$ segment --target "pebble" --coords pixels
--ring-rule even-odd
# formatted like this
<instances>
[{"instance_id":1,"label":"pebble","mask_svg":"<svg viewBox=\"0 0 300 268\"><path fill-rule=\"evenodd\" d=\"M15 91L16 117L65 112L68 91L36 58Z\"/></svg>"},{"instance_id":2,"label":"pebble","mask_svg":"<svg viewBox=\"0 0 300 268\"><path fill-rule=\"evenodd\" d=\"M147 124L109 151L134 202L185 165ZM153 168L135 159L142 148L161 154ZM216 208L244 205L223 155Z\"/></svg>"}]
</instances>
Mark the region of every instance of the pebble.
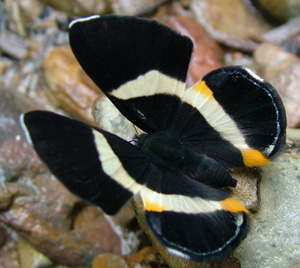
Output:
<instances>
[{"instance_id":1,"label":"pebble","mask_svg":"<svg viewBox=\"0 0 300 268\"><path fill-rule=\"evenodd\" d=\"M47 4L54 8L55 9L62 11L70 15L80 17L87 16L93 14L103 14L107 13L111 11L111 5L110 1L106 0L66 0L62 1L58 0L47 0Z\"/></svg>"},{"instance_id":2,"label":"pebble","mask_svg":"<svg viewBox=\"0 0 300 268\"><path fill-rule=\"evenodd\" d=\"M243 0L225 0L221 1L215 0L191 0L191 9L195 17L213 38L219 42L227 46L244 51L253 51L258 45L255 40L260 38L262 34L270 30L273 27L268 22L264 20L260 14L254 10L248 8Z\"/></svg>"},{"instance_id":3,"label":"pebble","mask_svg":"<svg viewBox=\"0 0 300 268\"><path fill-rule=\"evenodd\" d=\"M191 14L187 12L178 4L173 4L170 8L169 15L165 15L161 20L161 22L179 32L189 37L193 42L194 47L192 56L191 61L189 67L187 79L187 88L193 85L201 79L204 75L213 70L222 67L223 56L223 52L219 45L214 41L204 28Z\"/></svg>"},{"instance_id":4,"label":"pebble","mask_svg":"<svg viewBox=\"0 0 300 268\"><path fill-rule=\"evenodd\" d=\"M74 56L69 46L57 46L51 48L46 56L42 61L43 75L45 79L47 87L46 88L46 93L50 100L54 102L56 106L62 109L74 118L92 124L94 123L91 111L93 102L101 92L91 79L84 72Z\"/></svg>"},{"instance_id":5,"label":"pebble","mask_svg":"<svg viewBox=\"0 0 300 268\"><path fill-rule=\"evenodd\" d=\"M300 93L299 89L300 79L300 61L298 57L275 45L268 43L263 43L255 50L254 54L254 58L258 66L259 74L275 87L279 93L284 103L287 115L287 122L289 127L300 127Z\"/></svg>"}]
</instances>

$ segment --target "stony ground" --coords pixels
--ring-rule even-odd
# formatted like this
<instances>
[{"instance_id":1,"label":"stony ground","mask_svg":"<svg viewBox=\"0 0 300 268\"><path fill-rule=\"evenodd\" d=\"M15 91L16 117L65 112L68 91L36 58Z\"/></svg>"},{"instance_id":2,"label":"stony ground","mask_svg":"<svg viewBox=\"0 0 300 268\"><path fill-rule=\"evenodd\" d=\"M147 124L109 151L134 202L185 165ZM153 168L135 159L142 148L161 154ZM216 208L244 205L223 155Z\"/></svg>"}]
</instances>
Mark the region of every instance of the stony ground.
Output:
<instances>
[{"instance_id":1,"label":"stony ground","mask_svg":"<svg viewBox=\"0 0 300 268\"><path fill-rule=\"evenodd\" d=\"M37 0L1 0L0 5L0 241L0 268L57 267L163 267L149 241L136 222L132 204L128 204L115 218L109 218L96 208L87 204L68 192L48 171L25 140L18 121L19 115L30 110L43 109L54 111L92 124L96 124L125 138L132 137L133 128L107 100L82 70L73 56L69 47L67 28L69 21L80 16L111 13L141 16L156 19L192 38L195 47L188 75L188 86L193 84L209 71L227 65L240 64L250 67L272 84L279 92L285 104L289 127L287 144L285 150L272 165L261 169L245 169L233 170L232 174L240 180L234 192L252 212L251 231L247 238L229 258L213 264L198 264L173 260L172 267L241 267L245 268L284 267L300 267L300 157L299 153L300 133L297 128L300 124L300 63L299 59L300 33L300 17L294 16L300 13L300 1L291 1L285 7L283 1L254 1L260 5L253 7L249 1L235 0L187 0L177 1L155 0L130 1L114 0L77 0L73 1Z\"/></svg>"}]
</instances>

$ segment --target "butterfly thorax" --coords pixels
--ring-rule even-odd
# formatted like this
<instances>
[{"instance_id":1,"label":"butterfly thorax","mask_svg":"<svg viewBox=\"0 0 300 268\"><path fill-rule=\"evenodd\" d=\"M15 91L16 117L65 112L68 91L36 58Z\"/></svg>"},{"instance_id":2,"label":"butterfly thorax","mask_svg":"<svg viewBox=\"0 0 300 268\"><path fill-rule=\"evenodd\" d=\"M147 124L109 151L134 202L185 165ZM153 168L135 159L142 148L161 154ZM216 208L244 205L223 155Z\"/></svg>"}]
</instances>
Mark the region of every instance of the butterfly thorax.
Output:
<instances>
[{"instance_id":1,"label":"butterfly thorax","mask_svg":"<svg viewBox=\"0 0 300 268\"><path fill-rule=\"evenodd\" d=\"M156 164L161 164L165 163L169 165L169 164L180 161L184 158L184 149L180 142L179 136L177 132L171 130L169 131L163 131L157 132L150 134L142 134L138 137L137 146L141 148L147 155L149 155L153 162L158 163Z\"/></svg>"}]
</instances>

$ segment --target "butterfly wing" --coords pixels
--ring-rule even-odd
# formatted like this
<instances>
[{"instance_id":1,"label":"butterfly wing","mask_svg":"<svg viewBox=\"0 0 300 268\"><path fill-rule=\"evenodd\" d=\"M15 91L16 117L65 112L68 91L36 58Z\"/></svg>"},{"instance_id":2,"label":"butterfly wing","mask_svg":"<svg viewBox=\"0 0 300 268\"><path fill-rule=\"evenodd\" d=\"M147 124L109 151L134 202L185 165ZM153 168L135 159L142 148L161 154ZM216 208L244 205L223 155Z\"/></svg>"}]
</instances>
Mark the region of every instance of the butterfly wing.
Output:
<instances>
[{"instance_id":1,"label":"butterfly wing","mask_svg":"<svg viewBox=\"0 0 300 268\"><path fill-rule=\"evenodd\" d=\"M69 35L72 49L79 62L85 71L108 97L125 117L146 132L150 133L167 128L172 124L181 104L181 98L184 94L187 71L192 51L192 43L190 39L153 20L141 19L134 17L109 16L95 16L77 20L71 23Z\"/></svg>"},{"instance_id":2,"label":"butterfly wing","mask_svg":"<svg viewBox=\"0 0 300 268\"><path fill-rule=\"evenodd\" d=\"M147 179L148 169L150 164L149 160L138 148L116 136L103 130L95 128L75 120L49 112L36 111L27 113L21 117L21 124L26 134L28 139L37 153L55 176L73 193L93 204L102 208L104 212L110 215L115 213L135 194L140 190Z\"/></svg>"},{"instance_id":3,"label":"butterfly wing","mask_svg":"<svg viewBox=\"0 0 300 268\"><path fill-rule=\"evenodd\" d=\"M177 127L181 129L182 140L185 145L200 153L204 153L213 158L228 166L260 166L268 163L270 158L282 149L285 142L285 135L286 123L285 110L279 95L275 89L268 83L248 69L238 66L220 68L208 74L198 83L186 91L183 99L185 103L182 107L176 122Z\"/></svg>"},{"instance_id":4,"label":"butterfly wing","mask_svg":"<svg viewBox=\"0 0 300 268\"><path fill-rule=\"evenodd\" d=\"M249 220L246 209L237 201L224 192L188 178L176 172L164 172L160 178L161 179L160 183L146 187L141 190L140 194L145 212L145 217L152 233L163 247L169 252L180 257L197 261L210 261L219 259L228 255L246 237L249 227ZM156 181L160 180L156 175Z\"/></svg>"}]
</instances>

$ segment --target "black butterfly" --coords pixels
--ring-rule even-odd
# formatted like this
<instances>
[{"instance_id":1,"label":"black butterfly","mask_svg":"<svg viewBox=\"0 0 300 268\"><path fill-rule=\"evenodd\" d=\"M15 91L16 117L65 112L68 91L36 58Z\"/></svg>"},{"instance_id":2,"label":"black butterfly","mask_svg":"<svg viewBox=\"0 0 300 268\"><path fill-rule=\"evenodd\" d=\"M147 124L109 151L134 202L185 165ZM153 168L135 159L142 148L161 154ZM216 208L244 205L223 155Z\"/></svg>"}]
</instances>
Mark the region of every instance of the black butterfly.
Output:
<instances>
[{"instance_id":1,"label":"black butterfly","mask_svg":"<svg viewBox=\"0 0 300 268\"><path fill-rule=\"evenodd\" d=\"M29 141L52 172L69 190L89 202L102 208L105 213L113 216L134 195L139 194L142 199L148 225L159 243L171 253L184 258L199 261L212 261L226 256L246 237L249 227L248 211L220 187L236 186L236 181L227 171L228 167L259 166L269 163L272 156L279 152L285 142L286 117L284 107L278 94L272 86L248 69L238 66L222 68L209 73L195 85L185 91L186 76L193 46L190 39L153 20L109 15L111 16L93 16L73 21L70 25L70 42L74 53L83 68L124 116L146 133L137 136L134 145L106 131L53 113L40 111L29 112L21 117L21 122Z\"/></svg>"}]
</instances>

